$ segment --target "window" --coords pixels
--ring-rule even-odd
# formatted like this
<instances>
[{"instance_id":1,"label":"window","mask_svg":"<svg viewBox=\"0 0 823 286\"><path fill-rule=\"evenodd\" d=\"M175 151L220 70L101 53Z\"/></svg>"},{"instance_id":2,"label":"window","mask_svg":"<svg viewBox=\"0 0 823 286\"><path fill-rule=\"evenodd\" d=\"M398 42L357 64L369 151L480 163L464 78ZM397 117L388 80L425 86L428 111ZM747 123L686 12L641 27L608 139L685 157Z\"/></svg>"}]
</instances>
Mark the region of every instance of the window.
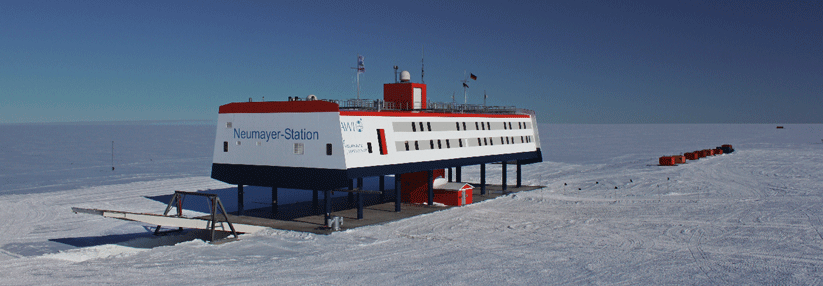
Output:
<instances>
[{"instance_id":1,"label":"window","mask_svg":"<svg viewBox=\"0 0 823 286\"><path fill-rule=\"evenodd\" d=\"M415 141L414 145L415 143L415 150L419 150L419 142L417 141Z\"/></svg>"},{"instance_id":2,"label":"window","mask_svg":"<svg viewBox=\"0 0 823 286\"><path fill-rule=\"evenodd\" d=\"M487 129L490 130L491 130L490 123L488 122L486 122Z\"/></svg>"},{"instance_id":3,"label":"window","mask_svg":"<svg viewBox=\"0 0 823 286\"><path fill-rule=\"evenodd\" d=\"M413 132L416 132L416 124L413 122L411 122L411 124Z\"/></svg>"},{"instance_id":4,"label":"window","mask_svg":"<svg viewBox=\"0 0 823 286\"><path fill-rule=\"evenodd\" d=\"M302 143L294 143L294 154L301 155L305 154L304 153L304 144Z\"/></svg>"},{"instance_id":5,"label":"window","mask_svg":"<svg viewBox=\"0 0 823 286\"><path fill-rule=\"evenodd\" d=\"M423 124L423 122L419 122L419 127L422 133L422 131L425 131Z\"/></svg>"},{"instance_id":6,"label":"window","mask_svg":"<svg viewBox=\"0 0 823 286\"><path fill-rule=\"evenodd\" d=\"M237 146L241 145L241 141L236 141L236 145L239 145Z\"/></svg>"},{"instance_id":7,"label":"window","mask_svg":"<svg viewBox=\"0 0 823 286\"><path fill-rule=\"evenodd\" d=\"M519 129L522 129L522 122L518 122L518 125Z\"/></svg>"},{"instance_id":8,"label":"window","mask_svg":"<svg viewBox=\"0 0 823 286\"><path fill-rule=\"evenodd\" d=\"M456 126L456 130L459 131L460 131L460 126L459 122L455 122Z\"/></svg>"},{"instance_id":9,"label":"window","mask_svg":"<svg viewBox=\"0 0 823 286\"><path fill-rule=\"evenodd\" d=\"M487 138L483 138L484 145L488 145L488 143Z\"/></svg>"},{"instance_id":10,"label":"window","mask_svg":"<svg viewBox=\"0 0 823 286\"><path fill-rule=\"evenodd\" d=\"M462 122L462 126L464 131L466 130L466 122Z\"/></svg>"},{"instance_id":11,"label":"window","mask_svg":"<svg viewBox=\"0 0 823 286\"><path fill-rule=\"evenodd\" d=\"M367 145L368 153L373 153L372 146L371 142L367 142Z\"/></svg>"},{"instance_id":12,"label":"window","mask_svg":"<svg viewBox=\"0 0 823 286\"><path fill-rule=\"evenodd\" d=\"M493 139L491 138L489 138L490 145L494 146L493 145Z\"/></svg>"},{"instance_id":13,"label":"window","mask_svg":"<svg viewBox=\"0 0 823 286\"><path fill-rule=\"evenodd\" d=\"M482 130L486 130L486 128L485 124L481 123L480 126L481 124Z\"/></svg>"},{"instance_id":14,"label":"window","mask_svg":"<svg viewBox=\"0 0 823 286\"><path fill-rule=\"evenodd\" d=\"M228 143L229 142L225 141L223 143L223 150L224 152L228 152Z\"/></svg>"},{"instance_id":15,"label":"window","mask_svg":"<svg viewBox=\"0 0 823 286\"><path fill-rule=\"evenodd\" d=\"M521 138L521 143L525 143L524 138L522 135L521 137L520 140Z\"/></svg>"},{"instance_id":16,"label":"window","mask_svg":"<svg viewBox=\"0 0 823 286\"><path fill-rule=\"evenodd\" d=\"M507 129L507 126L505 122L503 123L504 129L504 130Z\"/></svg>"},{"instance_id":17,"label":"window","mask_svg":"<svg viewBox=\"0 0 823 286\"><path fill-rule=\"evenodd\" d=\"M509 137L506 137L506 144L510 144L509 139ZM502 138L501 141L502 143Z\"/></svg>"},{"instance_id":18,"label":"window","mask_svg":"<svg viewBox=\"0 0 823 286\"><path fill-rule=\"evenodd\" d=\"M462 139L458 139L459 147L463 148L461 147L463 147Z\"/></svg>"},{"instance_id":19,"label":"window","mask_svg":"<svg viewBox=\"0 0 823 286\"><path fill-rule=\"evenodd\" d=\"M481 142L480 138L477 138L478 142L478 146L483 146L482 142Z\"/></svg>"},{"instance_id":20,"label":"window","mask_svg":"<svg viewBox=\"0 0 823 286\"><path fill-rule=\"evenodd\" d=\"M410 150L409 142L407 141L405 141L405 150L408 151Z\"/></svg>"},{"instance_id":21,"label":"window","mask_svg":"<svg viewBox=\"0 0 823 286\"><path fill-rule=\"evenodd\" d=\"M331 143L327 143L326 146L326 154L329 156L333 155L332 154L332 145Z\"/></svg>"},{"instance_id":22,"label":"window","mask_svg":"<svg viewBox=\"0 0 823 286\"><path fill-rule=\"evenodd\" d=\"M434 149L434 141L432 140L430 140L430 149Z\"/></svg>"},{"instance_id":23,"label":"window","mask_svg":"<svg viewBox=\"0 0 823 286\"><path fill-rule=\"evenodd\" d=\"M232 128L232 122L227 122L226 124L226 128Z\"/></svg>"},{"instance_id":24,"label":"window","mask_svg":"<svg viewBox=\"0 0 823 286\"><path fill-rule=\"evenodd\" d=\"M441 141L442 140L438 139L437 144L438 145L438 149L442 149L442 146Z\"/></svg>"},{"instance_id":25,"label":"window","mask_svg":"<svg viewBox=\"0 0 823 286\"><path fill-rule=\"evenodd\" d=\"M447 138L446 143L447 149L451 148L450 147L450 141L452 140L448 139Z\"/></svg>"},{"instance_id":26,"label":"window","mask_svg":"<svg viewBox=\"0 0 823 286\"><path fill-rule=\"evenodd\" d=\"M475 124L476 130L480 130L480 128L478 122L475 122Z\"/></svg>"},{"instance_id":27,"label":"window","mask_svg":"<svg viewBox=\"0 0 823 286\"><path fill-rule=\"evenodd\" d=\"M427 125L428 131L432 131L431 128L431 122L427 122Z\"/></svg>"}]
</instances>

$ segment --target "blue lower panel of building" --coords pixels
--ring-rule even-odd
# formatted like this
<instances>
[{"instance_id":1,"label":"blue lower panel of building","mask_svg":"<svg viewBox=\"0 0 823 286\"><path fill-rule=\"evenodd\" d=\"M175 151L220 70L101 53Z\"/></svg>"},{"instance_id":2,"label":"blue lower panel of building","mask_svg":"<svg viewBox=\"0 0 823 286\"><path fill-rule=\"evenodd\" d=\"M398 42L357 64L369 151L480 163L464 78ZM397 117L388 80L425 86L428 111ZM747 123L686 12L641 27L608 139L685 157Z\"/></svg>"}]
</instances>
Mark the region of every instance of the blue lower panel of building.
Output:
<instances>
[{"instance_id":1,"label":"blue lower panel of building","mask_svg":"<svg viewBox=\"0 0 823 286\"><path fill-rule=\"evenodd\" d=\"M235 184L315 190L327 190L347 187L350 179L375 176L409 173L423 171L453 167L505 161L518 160L523 164L542 162L542 156L541 149L535 151L519 153L444 160L355 168L346 170L265 166L225 164L214 163L212 167L212 178L231 184Z\"/></svg>"},{"instance_id":2,"label":"blue lower panel of building","mask_svg":"<svg viewBox=\"0 0 823 286\"><path fill-rule=\"evenodd\" d=\"M231 184L236 184L260 186L266 186L313 190L328 190L342 188L348 185L348 178L345 170L324 169L314 168L303 168L268 166L224 164L214 163L212 166L212 178Z\"/></svg>"}]
</instances>

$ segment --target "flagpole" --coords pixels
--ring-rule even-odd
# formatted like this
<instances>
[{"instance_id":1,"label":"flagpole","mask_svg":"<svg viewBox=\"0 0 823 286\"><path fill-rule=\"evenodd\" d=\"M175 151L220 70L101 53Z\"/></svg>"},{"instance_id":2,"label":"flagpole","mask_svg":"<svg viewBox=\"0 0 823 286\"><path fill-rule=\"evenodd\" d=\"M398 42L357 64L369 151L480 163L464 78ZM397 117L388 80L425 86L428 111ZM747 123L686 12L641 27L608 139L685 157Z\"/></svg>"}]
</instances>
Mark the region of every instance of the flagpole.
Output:
<instances>
[{"instance_id":1,"label":"flagpole","mask_svg":"<svg viewBox=\"0 0 823 286\"><path fill-rule=\"evenodd\" d=\"M468 80L467 76L462 82L463 83L464 97L464 105L467 104L467 78ZM464 70L464 75L465 77L466 70Z\"/></svg>"}]
</instances>

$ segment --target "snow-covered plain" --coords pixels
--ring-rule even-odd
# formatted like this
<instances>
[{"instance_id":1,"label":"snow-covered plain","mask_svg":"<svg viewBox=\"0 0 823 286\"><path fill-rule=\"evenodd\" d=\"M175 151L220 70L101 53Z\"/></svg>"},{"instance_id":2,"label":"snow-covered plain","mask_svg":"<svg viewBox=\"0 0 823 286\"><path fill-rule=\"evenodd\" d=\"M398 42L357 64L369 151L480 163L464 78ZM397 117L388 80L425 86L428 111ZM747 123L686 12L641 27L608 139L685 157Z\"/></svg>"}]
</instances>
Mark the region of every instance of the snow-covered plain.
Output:
<instances>
[{"instance_id":1,"label":"snow-covered plain","mask_svg":"<svg viewBox=\"0 0 823 286\"><path fill-rule=\"evenodd\" d=\"M770 125L539 125L545 162L524 167L524 183L548 187L386 224L353 229L326 236L276 230L244 235L237 241L214 245L193 239L197 231L157 238L150 235L151 226L71 212L71 206L161 213L166 204L150 198L169 194L176 190L226 190L232 187L208 178L213 127L205 125L132 125L25 125L1 125L0 171L0 274L5 284L350 284L823 284L823 125L786 125L781 131ZM732 143L737 152L707 158L672 167L657 166L657 157L709 148ZM479 181L478 167L464 168L464 180ZM490 165L489 182L500 181L500 165ZM115 171L111 171L111 141L115 140ZM246 201L268 200L264 190L257 200L251 190Z\"/></svg>"}]
</instances>

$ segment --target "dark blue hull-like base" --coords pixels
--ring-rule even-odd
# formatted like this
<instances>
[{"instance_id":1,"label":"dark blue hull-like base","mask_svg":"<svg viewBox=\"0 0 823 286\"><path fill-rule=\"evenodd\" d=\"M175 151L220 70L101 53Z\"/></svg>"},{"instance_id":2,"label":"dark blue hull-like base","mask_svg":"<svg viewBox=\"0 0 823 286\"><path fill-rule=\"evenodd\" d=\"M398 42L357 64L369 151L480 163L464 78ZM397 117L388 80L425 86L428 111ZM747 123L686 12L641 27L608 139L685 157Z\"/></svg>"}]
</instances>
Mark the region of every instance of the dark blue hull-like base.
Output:
<instances>
[{"instance_id":1,"label":"dark blue hull-like base","mask_svg":"<svg viewBox=\"0 0 823 286\"><path fill-rule=\"evenodd\" d=\"M521 164L529 164L542 162L542 151L538 149L533 152L518 153L434 161L356 168L344 170L308 168L222 164L214 163L212 167L212 178L231 184L235 184L316 190L327 190L347 187L350 179L375 176L399 174L454 167L506 161L519 160Z\"/></svg>"}]
</instances>

